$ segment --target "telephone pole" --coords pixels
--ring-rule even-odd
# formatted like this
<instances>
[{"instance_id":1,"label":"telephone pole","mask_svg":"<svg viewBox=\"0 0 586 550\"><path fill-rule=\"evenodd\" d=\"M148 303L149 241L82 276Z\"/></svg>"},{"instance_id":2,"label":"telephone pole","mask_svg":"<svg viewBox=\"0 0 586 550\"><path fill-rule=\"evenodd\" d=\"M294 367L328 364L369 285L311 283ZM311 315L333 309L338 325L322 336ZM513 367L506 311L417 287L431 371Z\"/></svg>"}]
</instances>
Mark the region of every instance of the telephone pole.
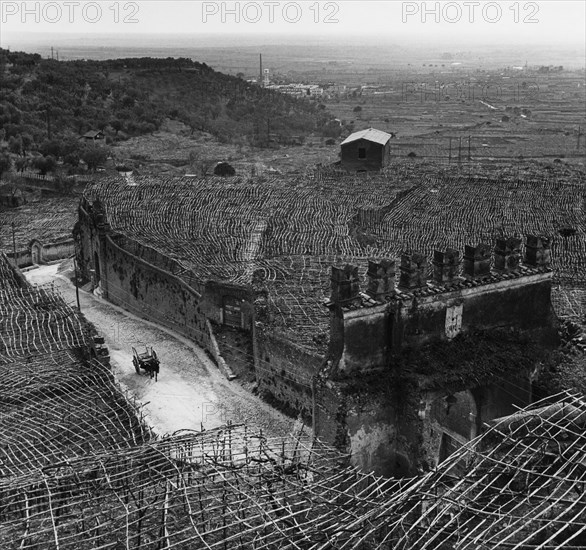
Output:
<instances>
[{"instance_id":1,"label":"telephone pole","mask_svg":"<svg viewBox=\"0 0 586 550\"><path fill-rule=\"evenodd\" d=\"M13 221L11 225L12 227L12 231L13 251L13 257L15 268L17 265L16 252L15 233L15 224Z\"/></svg>"},{"instance_id":2,"label":"telephone pole","mask_svg":"<svg viewBox=\"0 0 586 550\"><path fill-rule=\"evenodd\" d=\"M77 260L76 256L74 256L74 260L75 280L75 285L76 295L77 307L80 312L81 312L79 295L79 288L78 283L79 285L78 275L78 271Z\"/></svg>"}]
</instances>

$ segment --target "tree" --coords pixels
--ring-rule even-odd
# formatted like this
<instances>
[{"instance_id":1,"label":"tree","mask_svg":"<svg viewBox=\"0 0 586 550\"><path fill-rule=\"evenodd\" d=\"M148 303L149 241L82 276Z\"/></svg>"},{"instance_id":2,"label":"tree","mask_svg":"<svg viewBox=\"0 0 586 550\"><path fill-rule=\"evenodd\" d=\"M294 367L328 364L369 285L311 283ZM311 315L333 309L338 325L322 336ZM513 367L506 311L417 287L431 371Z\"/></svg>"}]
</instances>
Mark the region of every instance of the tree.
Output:
<instances>
[{"instance_id":1,"label":"tree","mask_svg":"<svg viewBox=\"0 0 586 550\"><path fill-rule=\"evenodd\" d=\"M215 160L210 158L202 157L195 151L191 151L189 154L189 162L191 170L195 172L199 172L203 177L207 176L209 170L216 162Z\"/></svg>"},{"instance_id":2,"label":"tree","mask_svg":"<svg viewBox=\"0 0 586 550\"><path fill-rule=\"evenodd\" d=\"M3 173L9 171L12 165L12 161L11 157L7 154L4 154L0 155L0 177L1 177Z\"/></svg>"},{"instance_id":3,"label":"tree","mask_svg":"<svg viewBox=\"0 0 586 550\"><path fill-rule=\"evenodd\" d=\"M89 147L83 151L81 155L81 159L87 164L89 170L94 170L106 161L108 157L108 150L105 148L97 146L92 146L94 147Z\"/></svg>"},{"instance_id":4,"label":"tree","mask_svg":"<svg viewBox=\"0 0 586 550\"><path fill-rule=\"evenodd\" d=\"M50 155L45 157L38 157L33 160L32 164L34 168L38 170L41 175L46 175L48 172L52 172L56 167L57 163L55 157Z\"/></svg>"},{"instance_id":5,"label":"tree","mask_svg":"<svg viewBox=\"0 0 586 550\"><path fill-rule=\"evenodd\" d=\"M28 164L28 160L26 157L22 156L22 157L17 158L15 162L15 166L16 170L22 173L24 171Z\"/></svg>"},{"instance_id":6,"label":"tree","mask_svg":"<svg viewBox=\"0 0 586 550\"><path fill-rule=\"evenodd\" d=\"M14 153L19 155L22 154L23 147L22 140L20 136L12 136L9 140L8 144L10 152Z\"/></svg>"},{"instance_id":7,"label":"tree","mask_svg":"<svg viewBox=\"0 0 586 550\"><path fill-rule=\"evenodd\" d=\"M63 159L63 162L68 165L74 168L78 166L79 165L80 157L78 152L76 150L65 155Z\"/></svg>"},{"instance_id":8,"label":"tree","mask_svg":"<svg viewBox=\"0 0 586 550\"><path fill-rule=\"evenodd\" d=\"M52 156L58 159L62 154L62 148L60 140L55 139L53 140L45 140L39 148L39 152L45 156Z\"/></svg>"},{"instance_id":9,"label":"tree","mask_svg":"<svg viewBox=\"0 0 586 550\"><path fill-rule=\"evenodd\" d=\"M199 164L201 172L201 175L205 177L207 176L209 170L214 163L215 161L211 159L207 158L204 158L200 160Z\"/></svg>"},{"instance_id":10,"label":"tree","mask_svg":"<svg viewBox=\"0 0 586 550\"><path fill-rule=\"evenodd\" d=\"M110 122L110 126L115 130L117 136L122 127L122 122L119 120L115 119Z\"/></svg>"},{"instance_id":11,"label":"tree","mask_svg":"<svg viewBox=\"0 0 586 550\"><path fill-rule=\"evenodd\" d=\"M22 145L22 152L23 156L25 154L33 147L34 141L33 137L29 134L25 133L21 135Z\"/></svg>"}]
</instances>

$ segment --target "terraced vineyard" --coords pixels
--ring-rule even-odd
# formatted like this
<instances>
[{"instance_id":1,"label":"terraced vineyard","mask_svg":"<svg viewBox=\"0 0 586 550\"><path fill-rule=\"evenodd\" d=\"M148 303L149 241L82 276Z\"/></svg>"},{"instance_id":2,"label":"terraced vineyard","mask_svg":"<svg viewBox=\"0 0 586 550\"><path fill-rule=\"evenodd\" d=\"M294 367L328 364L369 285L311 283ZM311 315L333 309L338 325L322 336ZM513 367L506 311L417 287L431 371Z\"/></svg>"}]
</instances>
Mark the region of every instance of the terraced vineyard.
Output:
<instances>
[{"instance_id":1,"label":"terraced vineyard","mask_svg":"<svg viewBox=\"0 0 586 550\"><path fill-rule=\"evenodd\" d=\"M421 185L395 204L392 210L386 214L382 222L368 224L368 229L386 244L397 249L412 249L427 252L435 248L442 249L449 246L462 250L465 244L481 241L491 243L497 236L523 235L530 233L550 236L552 240L552 257L557 279L562 282L574 285L583 285L586 281L586 189L581 182L568 183L551 178L541 178L530 181L501 180L495 179L474 181L461 179L440 180L434 185Z\"/></svg>"},{"instance_id":2,"label":"terraced vineyard","mask_svg":"<svg viewBox=\"0 0 586 550\"><path fill-rule=\"evenodd\" d=\"M86 344L86 338L81 321L72 309L58 296L45 289L36 289L28 287L20 288L9 285L3 285L0 289L0 361L40 353L47 354L59 350L80 347Z\"/></svg>"},{"instance_id":3,"label":"terraced vineyard","mask_svg":"<svg viewBox=\"0 0 586 550\"><path fill-rule=\"evenodd\" d=\"M13 243L12 238L12 225L14 222L14 233L16 249L19 251L27 248L32 239L37 239L46 244L71 238L73 226L77 218L76 212L79 199L75 197L59 197L57 198L49 198L35 199L17 208L0 208L1 223L0 224L0 248L5 251L12 250Z\"/></svg>"},{"instance_id":4,"label":"terraced vineyard","mask_svg":"<svg viewBox=\"0 0 586 550\"><path fill-rule=\"evenodd\" d=\"M506 235L544 234L552 237L553 261L558 281L580 288L586 284L586 240L585 193L579 174L563 172L522 175L501 173L499 177L486 178L434 174L413 170L393 171L392 166L386 175L370 178L297 178L265 180L223 179L174 179L136 178L135 185L128 185L120 178L92 184L85 192L89 199L101 198L113 229L177 261L183 271L178 274L188 281L195 279L201 282L209 279L243 285L262 281L269 291L270 317L273 329L287 333L302 345L314 348L328 329L327 313L320 303L329 295L331 265L346 262L358 264L363 278L368 258L397 257L404 250L417 250L431 256L434 248L458 247L482 241L492 242L495 237ZM571 228L571 235L561 236L560 229Z\"/></svg>"},{"instance_id":5,"label":"terraced vineyard","mask_svg":"<svg viewBox=\"0 0 586 550\"><path fill-rule=\"evenodd\" d=\"M0 442L0 479L5 483L0 489L2 501L7 503L6 488L14 479L73 458L118 449L145 442L152 436L147 428L139 422L134 410L114 383L110 369L95 359L89 359L90 338L87 325L78 312L70 307L57 295L46 289L31 287L13 271L5 255L0 254Z\"/></svg>"}]
</instances>

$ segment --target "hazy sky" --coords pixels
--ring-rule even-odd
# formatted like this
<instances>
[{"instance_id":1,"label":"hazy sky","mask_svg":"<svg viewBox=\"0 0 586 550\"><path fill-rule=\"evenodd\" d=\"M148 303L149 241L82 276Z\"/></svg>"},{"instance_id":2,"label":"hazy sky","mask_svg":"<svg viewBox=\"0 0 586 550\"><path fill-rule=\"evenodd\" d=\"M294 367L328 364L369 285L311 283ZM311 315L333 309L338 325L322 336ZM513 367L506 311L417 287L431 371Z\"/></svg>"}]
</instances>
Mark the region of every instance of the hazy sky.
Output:
<instances>
[{"instance_id":1,"label":"hazy sky","mask_svg":"<svg viewBox=\"0 0 586 550\"><path fill-rule=\"evenodd\" d=\"M311 35L315 37L338 35L392 38L409 36L414 40L468 40L494 43L516 42L539 44L558 42L584 44L586 17L585 0L511 1L462 0L417 2L396 0L278 1L270 0L227 2L214 1L174 0L100 1L70 0L16 1L0 0L2 45L24 33L86 33L90 42L91 34L112 33L125 37L135 33L186 33L196 38L211 34L219 38L236 34L262 35Z\"/></svg>"}]
</instances>

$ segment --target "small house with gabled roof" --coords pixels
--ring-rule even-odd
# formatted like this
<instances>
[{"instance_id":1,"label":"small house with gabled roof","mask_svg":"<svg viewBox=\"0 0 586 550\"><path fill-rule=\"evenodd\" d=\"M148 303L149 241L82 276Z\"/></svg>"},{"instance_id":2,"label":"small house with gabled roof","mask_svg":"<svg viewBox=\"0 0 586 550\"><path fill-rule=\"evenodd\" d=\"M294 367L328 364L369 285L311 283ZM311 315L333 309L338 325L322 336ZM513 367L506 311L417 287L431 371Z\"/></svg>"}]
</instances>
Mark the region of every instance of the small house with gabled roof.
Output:
<instances>
[{"instance_id":1,"label":"small house with gabled roof","mask_svg":"<svg viewBox=\"0 0 586 550\"><path fill-rule=\"evenodd\" d=\"M392 134L372 128L365 130L354 132L341 143L341 163L344 168L349 171L378 171L385 166L388 162L390 154L390 142Z\"/></svg>"},{"instance_id":2,"label":"small house with gabled roof","mask_svg":"<svg viewBox=\"0 0 586 550\"><path fill-rule=\"evenodd\" d=\"M82 135L81 139L88 141L92 141L103 140L105 137L103 132L99 130L91 130Z\"/></svg>"}]
</instances>

